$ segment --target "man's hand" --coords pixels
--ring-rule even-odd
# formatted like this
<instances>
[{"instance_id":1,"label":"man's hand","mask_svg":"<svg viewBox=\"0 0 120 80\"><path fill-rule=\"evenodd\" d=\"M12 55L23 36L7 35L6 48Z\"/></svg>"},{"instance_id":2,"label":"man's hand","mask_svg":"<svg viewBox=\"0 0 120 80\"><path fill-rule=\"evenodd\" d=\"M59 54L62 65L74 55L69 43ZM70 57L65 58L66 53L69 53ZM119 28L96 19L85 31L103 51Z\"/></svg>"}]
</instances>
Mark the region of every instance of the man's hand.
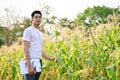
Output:
<instances>
[{"instance_id":1,"label":"man's hand","mask_svg":"<svg viewBox=\"0 0 120 80\"><path fill-rule=\"evenodd\" d=\"M28 69L28 71L30 75L35 75L36 73L35 67L34 69L31 64L30 66L29 64Z\"/></svg>"},{"instance_id":2,"label":"man's hand","mask_svg":"<svg viewBox=\"0 0 120 80\"><path fill-rule=\"evenodd\" d=\"M42 51L42 56L46 59L47 59L56 63L58 63L58 60L50 56L43 52Z\"/></svg>"}]
</instances>

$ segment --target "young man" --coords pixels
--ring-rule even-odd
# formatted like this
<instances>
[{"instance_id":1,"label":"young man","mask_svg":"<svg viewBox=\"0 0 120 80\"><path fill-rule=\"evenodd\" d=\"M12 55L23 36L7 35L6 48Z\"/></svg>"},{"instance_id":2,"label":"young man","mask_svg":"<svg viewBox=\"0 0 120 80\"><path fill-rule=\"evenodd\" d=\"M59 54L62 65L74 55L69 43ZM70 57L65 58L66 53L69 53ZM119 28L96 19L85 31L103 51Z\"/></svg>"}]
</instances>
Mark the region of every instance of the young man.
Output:
<instances>
[{"instance_id":1,"label":"young man","mask_svg":"<svg viewBox=\"0 0 120 80\"><path fill-rule=\"evenodd\" d=\"M43 37L42 31L41 33L39 30L39 25L40 25L42 20L42 16L41 12L36 10L37 11L35 11L31 14L32 22L32 26L29 27L24 30L23 35L24 46L24 50L25 58L27 63L28 69L29 74L26 74L26 80L39 80L40 74L42 72L36 72L36 71L32 65L30 61L31 59L35 59L36 58L40 59L41 66L42 64L42 59L41 61L42 57L43 57L51 61L54 61L54 59L55 58L51 57L44 52L42 51L43 41L42 43Z\"/></svg>"}]
</instances>

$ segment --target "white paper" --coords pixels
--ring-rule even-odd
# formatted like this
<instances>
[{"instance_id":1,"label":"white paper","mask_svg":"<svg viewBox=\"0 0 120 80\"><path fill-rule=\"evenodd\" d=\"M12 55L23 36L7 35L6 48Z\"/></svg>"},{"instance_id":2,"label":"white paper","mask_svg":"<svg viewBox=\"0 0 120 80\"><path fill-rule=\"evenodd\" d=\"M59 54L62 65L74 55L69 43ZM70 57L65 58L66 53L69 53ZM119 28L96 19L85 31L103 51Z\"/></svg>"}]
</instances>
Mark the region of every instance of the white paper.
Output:
<instances>
[{"instance_id":1,"label":"white paper","mask_svg":"<svg viewBox=\"0 0 120 80\"><path fill-rule=\"evenodd\" d=\"M26 60L22 60L19 62L21 74L28 74L28 66ZM31 59L31 63L32 65L36 70L36 72L41 72L41 64L39 59Z\"/></svg>"}]
</instances>

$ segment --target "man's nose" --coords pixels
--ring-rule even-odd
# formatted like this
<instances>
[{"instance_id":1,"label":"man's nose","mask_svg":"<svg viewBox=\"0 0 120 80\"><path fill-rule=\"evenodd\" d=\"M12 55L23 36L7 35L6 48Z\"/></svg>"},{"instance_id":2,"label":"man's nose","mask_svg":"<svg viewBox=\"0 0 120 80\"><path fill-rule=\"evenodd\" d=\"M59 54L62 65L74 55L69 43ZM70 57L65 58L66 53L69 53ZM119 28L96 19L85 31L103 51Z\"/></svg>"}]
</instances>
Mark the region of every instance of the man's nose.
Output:
<instances>
[{"instance_id":1,"label":"man's nose","mask_svg":"<svg viewBox=\"0 0 120 80\"><path fill-rule=\"evenodd\" d=\"M41 19L39 17L36 19Z\"/></svg>"}]
</instances>

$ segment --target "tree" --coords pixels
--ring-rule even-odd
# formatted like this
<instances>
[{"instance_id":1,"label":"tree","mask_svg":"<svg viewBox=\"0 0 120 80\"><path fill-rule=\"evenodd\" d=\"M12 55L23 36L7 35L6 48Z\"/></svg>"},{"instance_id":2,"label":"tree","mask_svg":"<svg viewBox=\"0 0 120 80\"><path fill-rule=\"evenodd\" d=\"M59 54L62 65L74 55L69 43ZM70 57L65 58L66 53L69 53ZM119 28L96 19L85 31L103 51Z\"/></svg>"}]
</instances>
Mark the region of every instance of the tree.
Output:
<instances>
[{"instance_id":1,"label":"tree","mask_svg":"<svg viewBox=\"0 0 120 80\"><path fill-rule=\"evenodd\" d=\"M75 28L74 27L74 21L72 21L65 17L66 18L62 18L58 20L58 24L62 27L67 27L71 29Z\"/></svg>"},{"instance_id":2,"label":"tree","mask_svg":"<svg viewBox=\"0 0 120 80\"><path fill-rule=\"evenodd\" d=\"M107 19L108 15L112 15L113 13L113 9L116 14L117 13L120 13L120 10L119 12L117 8L114 9L115 8L111 8L104 6L100 7L102 6L95 6L92 8L88 7L83 13L80 13L78 14L76 20L75 18L75 22L79 25L83 25L90 26L88 27L99 25L97 24L103 23L101 24L107 23Z\"/></svg>"},{"instance_id":3,"label":"tree","mask_svg":"<svg viewBox=\"0 0 120 80\"><path fill-rule=\"evenodd\" d=\"M55 22L50 20L55 20L57 18L54 14L54 9L50 6L46 4L42 4L40 5L41 7L41 11L43 15L43 24L48 23Z\"/></svg>"},{"instance_id":4,"label":"tree","mask_svg":"<svg viewBox=\"0 0 120 80\"><path fill-rule=\"evenodd\" d=\"M30 19L26 17L24 17L22 22L21 25L23 25L24 29L32 25L30 24L32 23Z\"/></svg>"},{"instance_id":5,"label":"tree","mask_svg":"<svg viewBox=\"0 0 120 80\"><path fill-rule=\"evenodd\" d=\"M120 7L117 8L113 10L113 14L112 15L108 15L107 19L108 21L108 23L113 23L115 27L116 26L120 26Z\"/></svg>"},{"instance_id":6,"label":"tree","mask_svg":"<svg viewBox=\"0 0 120 80\"><path fill-rule=\"evenodd\" d=\"M14 41L16 38L16 28L20 27L19 26L19 16L15 14L17 13L15 11L8 8L5 8L3 12L5 14L1 15L0 16L0 24L1 26L0 27L3 29L0 31L2 35L1 37L4 38L5 41L4 42L9 45L13 42L14 42ZM13 25L15 24L18 26Z\"/></svg>"},{"instance_id":7,"label":"tree","mask_svg":"<svg viewBox=\"0 0 120 80\"><path fill-rule=\"evenodd\" d=\"M57 18L54 14L54 9L50 6L46 4L40 4L42 14L43 14L42 22L40 26L40 30L44 32L45 30L44 31L44 26L47 24L51 24L49 25L54 24L56 24Z\"/></svg>"},{"instance_id":8,"label":"tree","mask_svg":"<svg viewBox=\"0 0 120 80\"><path fill-rule=\"evenodd\" d=\"M4 40L0 37L0 45L1 47L4 43Z\"/></svg>"}]
</instances>

